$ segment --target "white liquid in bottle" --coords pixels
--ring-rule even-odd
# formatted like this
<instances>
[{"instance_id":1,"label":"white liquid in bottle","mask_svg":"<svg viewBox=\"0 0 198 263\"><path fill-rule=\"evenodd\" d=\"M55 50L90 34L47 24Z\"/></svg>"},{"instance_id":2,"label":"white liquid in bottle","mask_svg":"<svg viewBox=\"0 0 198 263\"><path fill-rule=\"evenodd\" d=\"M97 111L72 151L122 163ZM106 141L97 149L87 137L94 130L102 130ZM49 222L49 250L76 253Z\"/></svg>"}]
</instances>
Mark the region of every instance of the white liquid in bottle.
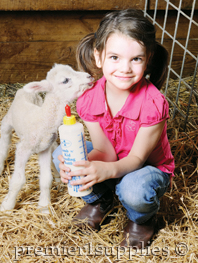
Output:
<instances>
[{"instance_id":1,"label":"white liquid in bottle","mask_svg":"<svg viewBox=\"0 0 198 263\"><path fill-rule=\"evenodd\" d=\"M84 129L82 124L78 122L77 123L74 115L71 116L70 108L67 104L65 108L66 112L66 116L62 119L64 124L59 127L59 132L61 144L62 152L65 161L64 164L69 167L70 167L71 171L72 171L84 168L82 167L73 165L73 162L83 160L87 160L87 152L85 140L84 135ZM83 191L79 191L79 188L83 185L71 185L71 181L75 181L85 176L74 176L68 183L68 191L71 196L83 196L87 195L92 192L92 186L88 189Z\"/></svg>"}]
</instances>

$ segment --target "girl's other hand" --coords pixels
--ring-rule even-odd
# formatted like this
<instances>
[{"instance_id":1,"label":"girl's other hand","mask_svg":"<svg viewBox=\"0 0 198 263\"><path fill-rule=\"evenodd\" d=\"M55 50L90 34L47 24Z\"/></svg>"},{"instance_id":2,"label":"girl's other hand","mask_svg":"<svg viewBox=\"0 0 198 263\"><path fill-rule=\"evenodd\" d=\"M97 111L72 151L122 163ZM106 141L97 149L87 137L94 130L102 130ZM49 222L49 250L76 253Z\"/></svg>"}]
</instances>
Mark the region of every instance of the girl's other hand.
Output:
<instances>
[{"instance_id":1,"label":"girl's other hand","mask_svg":"<svg viewBox=\"0 0 198 263\"><path fill-rule=\"evenodd\" d=\"M62 155L60 155L59 154L58 159L60 162L59 166L60 170L60 174L61 180L63 183L68 183L68 180L71 180L72 177L67 174L71 171L69 167L65 166L64 161L64 159Z\"/></svg>"}]
</instances>

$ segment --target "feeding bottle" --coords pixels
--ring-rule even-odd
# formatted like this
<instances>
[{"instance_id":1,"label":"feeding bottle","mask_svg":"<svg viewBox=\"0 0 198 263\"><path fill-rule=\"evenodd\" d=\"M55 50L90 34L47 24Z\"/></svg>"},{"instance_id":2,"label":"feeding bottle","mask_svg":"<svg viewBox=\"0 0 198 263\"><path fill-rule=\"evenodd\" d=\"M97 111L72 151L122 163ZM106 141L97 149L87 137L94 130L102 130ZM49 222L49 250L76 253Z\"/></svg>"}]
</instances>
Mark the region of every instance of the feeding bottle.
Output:
<instances>
[{"instance_id":1,"label":"feeding bottle","mask_svg":"<svg viewBox=\"0 0 198 263\"><path fill-rule=\"evenodd\" d=\"M87 150L84 135L84 129L82 124L76 121L75 115L71 115L70 107L67 104L65 108L66 115L63 119L63 124L59 128L60 141L61 141L62 154L64 158L64 164L68 167L70 167L71 171L72 171L84 168L79 166L73 166L74 161L87 160ZM71 181L75 181L80 179L85 176L73 176L71 180L69 180L68 185L68 191L71 196L83 196L87 195L92 192L92 187L83 191L79 191L79 188L83 185L71 185Z\"/></svg>"}]
</instances>

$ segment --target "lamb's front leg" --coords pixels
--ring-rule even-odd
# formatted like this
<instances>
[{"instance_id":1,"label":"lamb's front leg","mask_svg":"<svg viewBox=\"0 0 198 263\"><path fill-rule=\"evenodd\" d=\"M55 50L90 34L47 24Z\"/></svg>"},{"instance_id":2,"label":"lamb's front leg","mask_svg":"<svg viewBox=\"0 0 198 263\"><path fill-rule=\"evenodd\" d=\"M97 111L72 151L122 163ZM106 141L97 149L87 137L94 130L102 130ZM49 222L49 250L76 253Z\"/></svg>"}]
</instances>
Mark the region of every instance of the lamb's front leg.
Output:
<instances>
[{"instance_id":1,"label":"lamb's front leg","mask_svg":"<svg viewBox=\"0 0 198 263\"><path fill-rule=\"evenodd\" d=\"M19 192L23 186L26 180L25 177L25 166L31 154L32 154L31 149L27 149L29 148L23 142L19 142L16 149L15 160L15 167L14 172L11 178L9 185L9 191L2 203L0 209L0 211L10 210L14 208L16 201L17 196Z\"/></svg>"},{"instance_id":2,"label":"lamb's front leg","mask_svg":"<svg viewBox=\"0 0 198 263\"><path fill-rule=\"evenodd\" d=\"M52 182L53 176L52 178L51 167L51 150L49 147L48 149L39 153L40 172L40 197L38 206L41 210L41 212L45 213L49 213L48 205L49 205L51 199L50 196Z\"/></svg>"},{"instance_id":3,"label":"lamb's front leg","mask_svg":"<svg viewBox=\"0 0 198 263\"><path fill-rule=\"evenodd\" d=\"M54 174L54 176L55 182L59 183L61 182L60 175L56 168L57 162L58 164L57 159L58 161L59 148L57 143L56 141L52 144L51 148L52 158L53 160L51 164ZM54 161L56 160L56 166L54 162Z\"/></svg>"},{"instance_id":4,"label":"lamb's front leg","mask_svg":"<svg viewBox=\"0 0 198 263\"><path fill-rule=\"evenodd\" d=\"M9 111L5 116L2 121L1 128L0 148L0 176L4 168L4 164L5 160L6 159L8 154L9 148L11 141L12 130L11 115Z\"/></svg>"}]
</instances>

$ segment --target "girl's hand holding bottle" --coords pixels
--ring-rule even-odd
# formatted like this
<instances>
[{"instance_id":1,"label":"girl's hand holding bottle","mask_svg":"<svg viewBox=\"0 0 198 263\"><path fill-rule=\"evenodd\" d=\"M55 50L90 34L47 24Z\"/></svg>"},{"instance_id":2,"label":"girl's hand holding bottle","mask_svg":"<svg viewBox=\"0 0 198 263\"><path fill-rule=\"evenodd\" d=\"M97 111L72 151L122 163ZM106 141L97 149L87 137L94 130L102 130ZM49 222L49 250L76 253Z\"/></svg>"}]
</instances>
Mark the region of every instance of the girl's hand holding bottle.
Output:
<instances>
[{"instance_id":1,"label":"girl's hand holding bottle","mask_svg":"<svg viewBox=\"0 0 198 263\"><path fill-rule=\"evenodd\" d=\"M72 176L85 176L85 177L79 180L71 182L72 185L84 185L78 190L81 191L85 190L97 183L110 179L113 173L111 168L112 164L111 162L93 161L78 161L72 164L75 166L80 166L85 168L83 170L83 168L79 170L71 171L70 168L64 165L64 159L62 155L59 155L58 160L59 158L60 164L59 164L61 180L64 183L68 183L68 181L72 179Z\"/></svg>"}]
</instances>

